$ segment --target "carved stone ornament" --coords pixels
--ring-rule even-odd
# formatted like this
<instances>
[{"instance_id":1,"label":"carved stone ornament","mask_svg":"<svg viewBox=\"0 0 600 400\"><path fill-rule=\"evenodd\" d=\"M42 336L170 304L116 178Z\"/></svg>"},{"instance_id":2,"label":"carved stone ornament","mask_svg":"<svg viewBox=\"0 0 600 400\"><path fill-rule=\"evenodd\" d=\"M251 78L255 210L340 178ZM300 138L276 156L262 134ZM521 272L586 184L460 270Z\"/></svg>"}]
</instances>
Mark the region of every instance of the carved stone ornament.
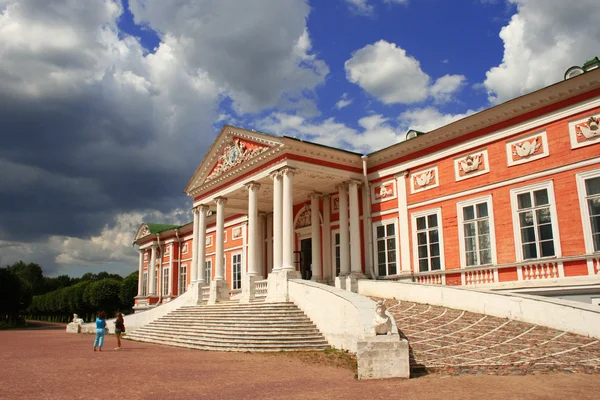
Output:
<instances>
[{"instance_id":1,"label":"carved stone ornament","mask_svg":"<svg viewBox=\"0 0 600 400\"><path fill-rule=\"evenodd\" d=\"M184 243L182 247L182 253L184 254L188 253L188 243Z\"/></svg>"},{"instance_id":2,"label":"carved stone ornament","mask_svg":"<svg viewBox=\"0 0 600 400\"><path fill-rule=\"evenodd\" d=\"M373 319L372 324L372 333L375 335L392 335L392 322L390 317L386 313L387 309L383 301L378 301L376 308L376 313Z\"/></svg>"},{"instance_id":3,"label":"carved stone ornament","mask_svg":"<svg viewBox=\"0 0 600 400\"><path fill-rule=\"evenodd\" d=\"M206 235L205 238L205 247L211 247L213 243L213 236L211 235Z\"/></svg>"},{"instance_id":4,"label":"carved stone ornament","mask_svg":"<svg viewBox=\"0 0 600 400\"><path fill-rule=\"evenodd\" d=\"M379 198L383 199L387 197L393 196L393 185L381 185L378 189L377 194L376 192L376 197Z\"/></svg>"},{"instance_id":5,"label":"carved stone ornament","mask_svg":"<svg viewBox=\"0 0 600 400\"><path fill-rule=\"evenodd\" d=\"M576 125L576 133L578 137L583 140L588 140L600 136L600 131L599 122L596 117L592 116L584 123Z\"/></svg>"},{"instance_id":6,"label":"carved stone ornament","mask_svg":"<svg viewBox=\"0 0 600 400\"><path fill-rule=\"evenodd\" d=\"M232 229L232 240L241 238L242 236L243 231L241 226L237 226Z\"/></svg>"},{"instance_id":7,"label":"carved stone ornament","mask_svg":"<svg viewBox=\"0 0 600 400\"><path fill-rule=\"evenodd\" d=\"M144 227L140 233L140 234L139 238L144 237L150 234L150 231L148 227L146 226L144 226Z\"/></svg>"},{"instance_id":8,"label":"carved stone ornament","mask_svg":"<svg viewBox=\"0 0 600 400\"><path fill-rule=\"evenodd\" d=\"M468 174L466 173L474 172L478 170L482 164L482 155L480 154L475 156L469 155L459 162L459 167L463 173Z\"/></svg>"},{"instance_id":9,"label":"carved stone ornament","mask_svg":"<svg viewBox=\"0 0 600 400\"><path fill-rule=\"evenodd\" d=\"M301 228L308 226L311 226L311 211L309 207L305 206L300 212L300 214L297 219L295 227L296 229Z\"/></svg>"},{"instance_id":10,"label":"carved stone ornament","mask_svg":"<svg viewBox=\"0 0 600 400\"><path fill-rule=\"evenodd\" d=\"M148 252L146 251L143 256L144 261L147 261L149 256L148 257Z\"/></svg>"},{"instance_id":11,"label":"carved stone ornament","mask_svg":"<svg viewBox=\"0 0 600 400\"><path fill-rule=\"evenodd\" d=\"M538 142L539 137L536 137L532 140L526 140L522 142L513 144L513 155L521 158L525 158L534 155L540 148L542 144Z\"/></svg>"},{"instance_id":12,"label":"carved stone ornament","mask_svg":"<svg viewBox=\"0 0 600 400\"><path fill-rule=\"evenodd\" d=\"M219 176L225 172L237 166L243 162L255 157L268 150L268 147L256 147L252 149L248 149L245 143L244 143L237 138L235 138L232 143L225 148L222 154L219 158L216 166L206 179L207 182Z\"/></svg>"},{"instance_id":13,"label":"carved stone ornament","mask_svg":"<svg viewBox=\"0 0 600 400\"><path fill-rule=\"evenodd\" d=\"M170 255L170 246L167 246L165 247L164 256L166 256Z\"/></svg>"},{"instance_id":14,"label":"carved stone ornament","mask_svg":"<svg viewBox=\"0 0 600 400\"><path fill-rule=\"evenodd\" d=\"M72 323L81 325L82 324L84 323L84 320L78 317L78 314L74 313Z\"/></svg>"},{"instance_id":15,"label":"carved stone ornament","mask_svg":"<svg viewBox=\"0 0 600 400\"><path fill-rule=\"evenodd\" d=\"M415 175L415 184L419 187L424 187L434 182L435 175L433 170L429 170L419 175Z\"/></svg>"}]
</instances>

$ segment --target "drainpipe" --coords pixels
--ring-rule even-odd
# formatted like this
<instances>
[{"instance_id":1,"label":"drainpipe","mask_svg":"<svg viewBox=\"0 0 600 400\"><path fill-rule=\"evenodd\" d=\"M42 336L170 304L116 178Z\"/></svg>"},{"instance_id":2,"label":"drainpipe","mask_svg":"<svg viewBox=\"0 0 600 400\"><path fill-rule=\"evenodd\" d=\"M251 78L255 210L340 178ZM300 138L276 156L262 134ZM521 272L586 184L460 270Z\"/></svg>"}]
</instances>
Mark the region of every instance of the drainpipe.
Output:
<instances>
[{"instance_id":1,"label":"drainpipe","mask_svg":"<svg viewBox=\"0 0 600 400\"><path fill-rule=\"evenodd\" d=\"M157 238L157 249L159 253L160 258L158 271L157 272L157 281L160 285L161 286L156 288L159 293L157 304L161 304L162 300L162 283L163 285L162 278L162 259L163 255L160 242L160 234L158 233L156 234ZM159 286L158 283L157 286Z\"/></svg>"},{"instance_id":2,"label":"drainpipe","mask_svg":"<svg viewBox=\"0 0 600 400\"><path fill-rule=\"evenodd\" d=\"M181 239L179 235L179 229L177 228L176 227L175 232L178 244L178 248L177 269L177 273L176 282L178 283L177 296L179 296L180 289L179 284L180 269L181 259Z\"/></svg>"},{"instance_id":3,"label":"drainpipe","mask_svg":"<svg viewBox=\"0 0 600 400\"><path fill-rule=\"evenodd\" d=\"M371 279L376 279L374 271L373 258L373 239L371 231L372 229L371 202L371 192L367 172L367 164L368 156L364 154L361 158L363 162L363 183L366 194L366 201L363 201L363 212L364 232L365 240L368 245L366 250L365 259L370 270Z\"/></svg>"}]
</instances>

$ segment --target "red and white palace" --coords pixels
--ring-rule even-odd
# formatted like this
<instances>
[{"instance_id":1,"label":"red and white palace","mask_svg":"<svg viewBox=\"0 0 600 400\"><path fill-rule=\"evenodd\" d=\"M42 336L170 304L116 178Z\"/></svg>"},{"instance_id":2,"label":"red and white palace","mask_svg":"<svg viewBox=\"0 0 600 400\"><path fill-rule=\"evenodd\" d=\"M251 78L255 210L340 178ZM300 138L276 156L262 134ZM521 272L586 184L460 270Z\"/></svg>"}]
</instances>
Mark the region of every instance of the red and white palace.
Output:
<instances>
[{"instance_id":1,"label":"red and white palace","mask_svg":"<svg viewBox=\"0 0 600 400\"><path fill-rule=\"evenodd\" d=\"M392 279L444 285L461 285L488 289L522 291L598 303L600 297L600 69L597 64L578 75L426 133L409 130L406 140L365 156L288 137L275 136L225 125L184 189L193 199L193 222L182 226L142 223L134 242L139 246L139 290L135 307L139 311L168 301L190 288L201 291L202 298L212 303L235 296L242 302L265 296L275 301L286 296L276 288L283 283L272 276L301 277L355 291L358 279Z\"/></svg>"}]
</instances>

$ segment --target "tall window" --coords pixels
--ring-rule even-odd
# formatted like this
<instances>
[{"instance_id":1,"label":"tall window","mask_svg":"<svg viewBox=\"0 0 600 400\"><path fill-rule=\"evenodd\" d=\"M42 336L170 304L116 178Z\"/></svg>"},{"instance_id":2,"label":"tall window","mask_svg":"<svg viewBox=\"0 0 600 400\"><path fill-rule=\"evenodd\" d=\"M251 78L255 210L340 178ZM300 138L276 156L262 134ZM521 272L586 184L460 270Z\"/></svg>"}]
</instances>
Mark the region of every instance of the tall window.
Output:
<instances>
[{"instance_id":1,"label":"tall window","mask_svg":"<svg viewBox=\"0 0 600 400\"><path fill-rule=\"evenodd\" d=\"M554 208L554 202L551 181L546 183L538 184L527 187L511 190L513 206L513 220L516 220L515 227L518 231L516 237L520 252L521 260L535 259L539 258L556 256L558 254L557 247L557 230L553 224L556 220Z\"/></svg>"},{"instance_id":2,"label":"tall window","mask_svg":"<svg viewBox=\"0 0 600 400\"><path fill-rule=\"evenodd\" d=\"M159 275L160 271L158 267L158 265L155 269L155 273L154 274L155 278L154 287L154 294L158 294L160 290L159 281Z\"/></svg>"},{"instance_id":3,"label":"tall window","mask_svg":"<svg viewBox=\"0 0 600 400\"><path fill-rule=\"evenodd\" d=\"M241 266L242 262L241 261L242 257L241 253L237 253L239 254L233 254L232 257L232 288L235 289L241 289Z\"/></svg>"},{"instance_id":4,"label":"tall window","mask_svg":"<svg viewBox=\"0 0 600 400\"><path fill-rule=\"evenodd\" d=\"M163 296L165 296L169 294L169 267L164 267L162 271L163 272L162 277L162 292Z\"/></svg>"},{"instance_id":5,"label":"tall window","mask_svg":"<svg viewBox=\"0 0 600 400\"><path fill-rule=\"evenodd\" d=\"M599 170L587 171L577 175L577 179L584 231L584 236L587 253L600 252L600 168Z\"/></svg>"},{"instance_id":6,"label":"tall window","mask_svg":"<svg viewBox=\"0 0 600 400\"><path fill-rule=\"evenodd\" d=\"M187 264L181 264L180 269L179 279L178 290L179 295L180 295L186 292L187 274Z\"/></svg>"},{"instance_id":7,"label":"tall window","mask_svg":"<svg viewBox=\"0 0 600 400\"><path fill-rule=\"evenodd\" d=\"M378 272L378 276L394 275L397 273L396 230L396 224L393 220L392 222L387 222L375 227L375 235Z\"/></svg>"},{"instance_id":8,"label":"tall window","mask_svg":"<svg viewBox=\"0 0 600 400\"><path fill-rule=\"evenodd\" d=\"M334 234L334 249L335 271L335 277L339 276L341 269L341 253L340 240L340 236L339 232Z\"/></svg>"},{"instance_id":9,"label":"tall window","mask_svg":"<svg viewBox=\"0 0 600 400\"><path fill-rule=\"evenodd\" d=\"M415 258L417 262L419 272L426 272L430 271L441 270L443 263L441 251L442 241L440 224L441 220L441 210L437 210L422 212L413 214L413 224L416 228L414 243L416 254Z\"/></svg>"},{"instance_id":10,"label":"tall window","mask_svg":"<svg viewBox=\"0 0 600 400\"><path fill-rule=\"evenodd\" d=\"M212 277L212 261L211 259L207 259L205 262L206 282L210 282Z\"/></svg>"},{"instance_id":11,"label":"tall window","mask_svg":"<svg viewBox=\"0 0 600 400\"><path fill-rule=\"evenodd\" d=\"M142 296L147 296L148 288L148 272L146 271L144 272L143 272L142 291Z\"/></svg>"},{"instance_id":12,"label":"tall window","mask_svg":"<svg viewBox=\"0 0 600 400\"><path fill-rule=\"evenodd\" d=\"M480 198L464 202L458 203L459 233L462 266L466 267L490 264L494 263L494 243L492 217L492 210L491 195L484 198Z\"/></svg>"}]
</instances>

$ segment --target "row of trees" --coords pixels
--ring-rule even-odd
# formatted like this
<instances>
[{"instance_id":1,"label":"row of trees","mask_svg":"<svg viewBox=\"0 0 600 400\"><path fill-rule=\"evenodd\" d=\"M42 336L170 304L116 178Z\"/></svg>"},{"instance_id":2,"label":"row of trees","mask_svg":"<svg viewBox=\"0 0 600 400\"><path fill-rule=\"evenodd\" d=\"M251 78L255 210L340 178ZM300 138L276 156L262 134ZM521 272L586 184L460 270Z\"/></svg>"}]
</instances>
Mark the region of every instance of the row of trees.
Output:
<instances>
[{"instance_id":1,"label":"row of trees","mask_svg":"<svg viewBox=\"0 0 600 400\"><path fill-rule=\"evenodd\" d=\"M55 278L44 277L40 266L32 263L27 264L20 261L10 266L0 269L0 320L7 318L14 323L24 316L31 319L66 322L72 319L72 314L76 313L87 321L93 320L96 313L101 310L105 311L108 316L112 316L118 311L129 313L132 309L134 297L137 293L138 275L137 271L124 278L117 274L111 274L103 272L97 274L87 273L80 278L72 278L66 275L62 275Z\"/></svg>"}]
</instances>

